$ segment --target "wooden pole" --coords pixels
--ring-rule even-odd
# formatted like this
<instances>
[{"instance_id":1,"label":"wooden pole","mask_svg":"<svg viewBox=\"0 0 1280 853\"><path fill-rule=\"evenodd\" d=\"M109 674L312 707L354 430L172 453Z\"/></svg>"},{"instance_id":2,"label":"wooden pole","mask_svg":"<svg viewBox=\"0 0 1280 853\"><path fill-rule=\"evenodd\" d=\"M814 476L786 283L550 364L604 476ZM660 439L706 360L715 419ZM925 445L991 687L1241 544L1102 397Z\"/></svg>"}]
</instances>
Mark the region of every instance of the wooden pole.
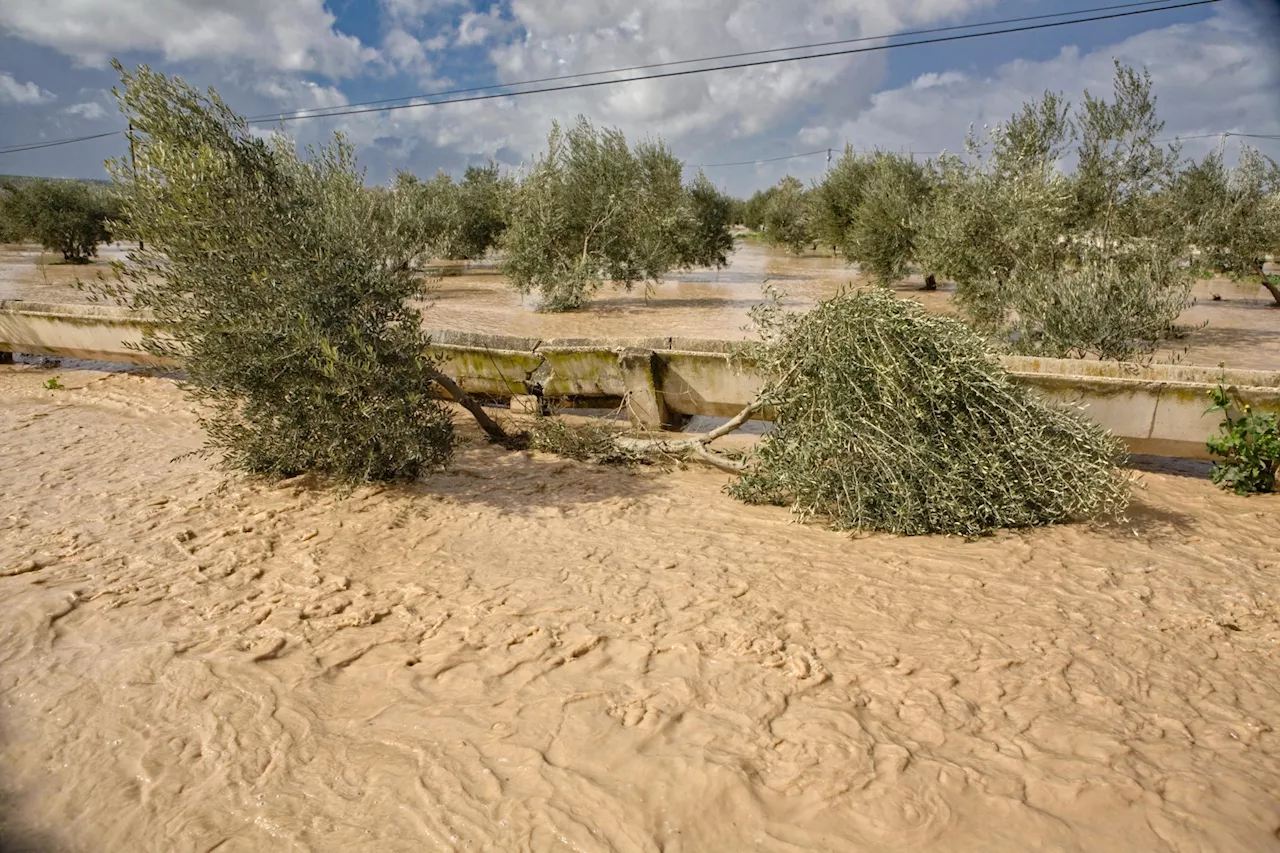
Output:
<instances>
[{"instance_id":1,"label":"wooden pole","mask_svg":"<svg viewBox=\"0 0 1280 853\"><path fill-rule=\"evenodd\" d=\"M131 171L133 175L135 184L135 196L137 185L136 158L132 122L130 122L128 128L129 145L131 166ZM144 243L140 236L138 246L140 251L144 249Z\"/></svg>"}]
</instances>

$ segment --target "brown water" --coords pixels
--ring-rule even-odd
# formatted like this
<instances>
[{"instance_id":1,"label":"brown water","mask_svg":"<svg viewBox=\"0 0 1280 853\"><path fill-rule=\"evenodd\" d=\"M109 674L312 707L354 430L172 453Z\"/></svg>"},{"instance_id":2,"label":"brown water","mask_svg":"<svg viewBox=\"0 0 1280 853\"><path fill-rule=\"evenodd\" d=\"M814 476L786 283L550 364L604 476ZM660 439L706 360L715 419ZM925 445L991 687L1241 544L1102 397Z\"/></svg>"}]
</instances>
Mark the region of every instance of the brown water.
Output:
<instances>
[{"instance_id":1,"label":"brown water","mask_svg":"<svg viewBox=\"0 0 1280 853\"><path fill-rule=\"evenodd\" d=\"M733 339L749 336L749 309L763 300L766 283L782 292L784 306L801 309L835 294L842 287L866 282L837 258L810 256L797 258L775 248L740 242L726 270L701 269L673 275L661 284L629 293L607 288L585 310L564 314L537 314L534 299L511 292L494 262L439 264L432 302L424 314L428 327L539 337L668 336ZM1218 279L1198 282L1193 294L1197 302L1181 319L1189 325L1207 324L1158 358L1212 366L1221 362L1235 368L1280 369L1280 310L1264 288ZM50 263L31 247L0 246L0 299L21 298L33 301L83 301L86 297L72 288L76 275L88 280L103 268L108 259L121 257L118 249L106 248L96 267L70 267ZM901 297L917 299L933 311L950 311L951 289L924 292L918 275L895 286Z\"/></svg>"},{"instance_id":2,"label":"brown water","mask_svg":"<svg viewBox=\"0 0 1280 853\"><path fill-rule=\"evenodd\" d=\"M1280 527L1280 497L1238 498L1193 477L1148 473L1126 523L1005 533L973 542L939 537L857 539L790 523L785 510L740 505L719 491L726 477L703 469L634 475L471 442L452 469L411 488L364 488L342 495L301 480L270 486L222 476L198 457L168 461L201 443L192 415L169 380L64 370L62 391L42 389L52 372L22 365L0 370L0 849L40 851L744 851L1260 851L1280 848Z\"/></svg>"}]
</instances>

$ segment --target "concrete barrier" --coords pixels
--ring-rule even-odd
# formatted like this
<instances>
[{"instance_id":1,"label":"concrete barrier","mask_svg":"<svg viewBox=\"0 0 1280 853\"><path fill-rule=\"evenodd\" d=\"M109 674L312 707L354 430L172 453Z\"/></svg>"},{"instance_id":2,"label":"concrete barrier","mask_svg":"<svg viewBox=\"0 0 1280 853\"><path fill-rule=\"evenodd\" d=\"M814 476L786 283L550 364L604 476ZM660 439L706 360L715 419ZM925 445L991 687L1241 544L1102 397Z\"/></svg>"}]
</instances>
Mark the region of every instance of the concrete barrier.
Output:
<instances>
[{"instance_id":1,"label":"concrete barrier","mask_svg":"<svg viewBox=\"0 0 1280 853\"><path fill-rule=\"evenodd\" d=\"M651 428L679 426L688 415L731 417L756 396L764 382L737 342L670 337L623 339L540 339L439 330L430 332L430 350L466 392L491 399L513 399L526 408L532 399L554 400L571 405L607 406L624 403L637 424ZM1122 363L1006 356L1000 360L1016 379L1053 401L1081 406L1085 414L1126 441L1133 452L1208 459L1205 440L1217 430L1217 417L1204 417L1209 391L1221 378L1241 400L1259 409L1280 412L1280 371L1230 370L1180 365L1140 366ZM139 364L158 364L157 360L136 348L147 331L157 328L149 318L119 308L0 301L0 352L18 352Z\"/></svg>"}]
</instances>

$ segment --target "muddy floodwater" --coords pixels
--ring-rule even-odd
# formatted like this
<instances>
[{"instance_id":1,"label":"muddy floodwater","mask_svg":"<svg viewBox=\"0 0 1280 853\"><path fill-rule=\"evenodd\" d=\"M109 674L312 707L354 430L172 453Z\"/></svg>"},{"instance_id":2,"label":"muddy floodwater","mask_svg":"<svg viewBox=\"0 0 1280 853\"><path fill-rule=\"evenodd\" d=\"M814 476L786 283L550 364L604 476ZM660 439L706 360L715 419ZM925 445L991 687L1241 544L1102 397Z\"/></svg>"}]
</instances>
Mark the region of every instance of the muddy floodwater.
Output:
<instances>
[{"instance_id":1,"label":"muddy floodwater","mask_svg":"<svg viewBox=\"0 0 1280 853\"><path fill-rule=\"evenodd\" d=\"M430 302L424 306L424 323L430 327L537 337L678 336L726 339L749 337L750 309L764 299L766 286L778 289L785 307L800 309L866 280L838 258L819 256L794 257L781 249L740 241L728 267L720 270L699 269L673 274L664 282L626 292L606 287L585 310L563 314L538 314L535 299L511 292L494 261L433 264ZM1193 294L1196 303L1183 314L1182 322L1198 328L1158 356L1159 360L1254 369L1280 369L1280 310L1263 286L1218 279L1197 282ZM100 260L88 268L57 264L33 246L0 246L0 299L22 298L31 301L83 301L88 297L74 288L75 278L91 279L99 273L109 274L108 260L124 258L122 247L104 247ZM938 292L924 292L918 275L895 286L900 296L919 300L932 311L951 311L951 288L945 285Z\"/></svg>"},{"instance_id":2,"label":"muddy floodwater","mask_svg":"<svg viewBox=\"0 0 1280 853\"><path fill-rule=\"evenodd\" d=\"M493 448L471 432L452 469L409 487L329 491L304 478L271 485L224 475L194 456L202 437L177 388L166 378L60 369L62 389L44 388L55 371L25 364L0 368L0 851L216 851L606 851L687 853L1137 851L1252 853L1280 845L1280 498L1225 495L1190 464L1145 474L1127 521L1002 533L985 539L852 537L792 523L784 509L744 506L721 492L726 476L706 469L632 473Z\"/></svg>"}]
</instances>

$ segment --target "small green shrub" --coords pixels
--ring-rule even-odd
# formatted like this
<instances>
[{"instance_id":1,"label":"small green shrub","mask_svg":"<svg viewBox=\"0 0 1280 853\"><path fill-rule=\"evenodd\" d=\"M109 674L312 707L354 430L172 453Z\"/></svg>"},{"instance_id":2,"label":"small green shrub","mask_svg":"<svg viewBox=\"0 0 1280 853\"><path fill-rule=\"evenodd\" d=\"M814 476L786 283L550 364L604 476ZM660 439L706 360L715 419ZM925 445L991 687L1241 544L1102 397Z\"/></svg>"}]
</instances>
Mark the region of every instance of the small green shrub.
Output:
<instances>
[{"instance_id":1,"label":"small green shrub","mask_svg":"<svg viewBox=\"0 0 1280 853\"><path fill-rule=\"evenodd\" d=\"M65 385L61 384L59 375L44 381L43 386L48 390L61 390L65 389Z\"/></svg>"},{"instance_id":2,"label":"small green shrub","mask_svg":"<svg viewBox=\"0 0 1280 853\"><path fill-rule=\"evenodd\" d=\"M1215 463L1211 476L1214 483L1233 490L1237 494L1270 493L1276 490L1277 471L1280 467L1280 427L1277 423L1277 415L1273 413L1260 414L1246 404L1241 406L1234 400L1222 383L1208 392L1213 404L1205 413L1223 412L1223 420L1219 426L1219 434L1210 438L1206 443L1210 453L1223 460ZM1232 417L1233 408L1242 414L1237 418Z\"/></svg>"}]
</instances>

